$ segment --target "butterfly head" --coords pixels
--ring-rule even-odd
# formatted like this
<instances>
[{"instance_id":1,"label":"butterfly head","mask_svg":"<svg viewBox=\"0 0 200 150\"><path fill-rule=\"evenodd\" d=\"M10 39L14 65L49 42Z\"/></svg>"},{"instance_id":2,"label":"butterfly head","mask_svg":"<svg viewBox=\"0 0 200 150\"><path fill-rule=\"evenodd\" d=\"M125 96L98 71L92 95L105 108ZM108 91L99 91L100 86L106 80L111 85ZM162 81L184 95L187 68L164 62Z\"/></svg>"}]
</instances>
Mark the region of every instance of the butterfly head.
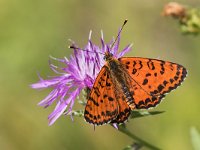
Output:
<instances>
[{"instance_id":1,"label":"butterfly head","mask_svg":"<svg viewBox=\"0 0 200 150\"><path fill-rule=\"evenodd\" d=\"M113 54L108 51L106 52L105 53L104 60L107 61L109 61L113 59Z\"/></svg>"}]
</instances>

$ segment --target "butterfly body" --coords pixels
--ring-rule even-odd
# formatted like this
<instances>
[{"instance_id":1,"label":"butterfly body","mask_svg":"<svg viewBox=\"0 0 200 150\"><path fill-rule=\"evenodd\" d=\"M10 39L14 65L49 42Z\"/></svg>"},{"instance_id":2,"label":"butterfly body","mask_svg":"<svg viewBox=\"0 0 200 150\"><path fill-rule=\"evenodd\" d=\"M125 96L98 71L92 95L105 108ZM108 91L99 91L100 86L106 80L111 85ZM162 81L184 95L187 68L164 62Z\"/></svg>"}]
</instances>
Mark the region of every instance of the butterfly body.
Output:
<instances>
[{"instance_id":1,"label":"butterfly body","mask_svg":"<svg viewBox=\"0 0 200 150\"><path fill-rule=\"evenodd\" d=\"M106 62L100 71L97 77L89 95L87 103L85 108L85 112L84 116L86 121L92 124L97 125L101 125L107 123L122 123L127 120L130 114L132 109L147 109L151 107L155 107L167 93L179 86L187 74L186 69L182 66L171 62L154 59L135 57L123 57L118 59L114 57L110 52L106 52L104 57Z\"/></svg>"},{"instance_id":2,"label":"butterfly body","mask_svg":"<svg viewBox=\"0 0 200 150\"><path fill-rule=\"evenodd\" d=\"M130 91L130 84L131 78L128 74L127 70L126 70L124 65L120 63L120 61L118 59L114 58L112 54L108 52L105 55L106 65L105 65L107 72L109 72L111 80L114 86L114 90L116 99L118 99L119 95L118 93L123 93L123 99L125 99L131 109L133 109L135 108L133 96L133 91Z\"/></svg>"}]
</instances>

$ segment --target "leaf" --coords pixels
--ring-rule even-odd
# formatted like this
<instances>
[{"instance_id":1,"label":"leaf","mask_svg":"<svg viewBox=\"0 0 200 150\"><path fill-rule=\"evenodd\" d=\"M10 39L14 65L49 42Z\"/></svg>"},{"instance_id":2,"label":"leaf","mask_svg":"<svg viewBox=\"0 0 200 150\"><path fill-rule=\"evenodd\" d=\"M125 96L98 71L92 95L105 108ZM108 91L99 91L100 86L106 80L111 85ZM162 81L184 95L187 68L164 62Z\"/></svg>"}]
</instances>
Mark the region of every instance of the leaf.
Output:
<instances>
[{"instance_id":1,"label":"leaf","mask_svg":"<svg viewBox=\"0 0 200 150\"><path fill-rule=\"evenodd\" d=\"M166 112L164 111L148 111L144 110L146 111L132 111L130 116L131 120L132 118L136 118L143 117L151 115L156 115Z\"/></svg>"},{"instance_id":2,"label":"leaf","mask_svg":"<svg viewBox=\"0 0 200 150\"><path fill-rule=\"evenodd\" d=\"M143 117L153 115L155 115L160 114L165 112L163 111L132 111L130 117L130 119ZM83 117L84 115L84 110L74 110L69 114L73 116Z\"/></svg>"},{"instance_id":3,"label":"leaf","mask_svg":"<svg viewBox=\"0 0 200 150\"><path fill-rule=\"evenodd\" d=\"M194 150L200 150L200 135L195 127L191 127L190 132L191 140Z\"/></svg>"}]
</instances>

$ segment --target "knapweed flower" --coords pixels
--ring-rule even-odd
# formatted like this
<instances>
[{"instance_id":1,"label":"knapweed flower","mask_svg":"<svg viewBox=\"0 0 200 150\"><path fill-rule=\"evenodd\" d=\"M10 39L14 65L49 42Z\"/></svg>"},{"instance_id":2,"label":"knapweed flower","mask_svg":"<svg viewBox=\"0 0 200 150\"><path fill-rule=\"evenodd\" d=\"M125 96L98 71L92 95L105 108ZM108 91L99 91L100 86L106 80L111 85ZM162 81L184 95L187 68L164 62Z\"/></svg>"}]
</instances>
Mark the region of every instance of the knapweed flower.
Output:
<instances>
[{"instance_id":1,"label":"knapweed flower","mask_svg":"<svg viewBox=\"0 0 200 150\"><path fill-rule=\"evenodd\" d=\"M52 90L47 97L44 98L38 105L42 106L46 108L55 102L56 106L52 113L48 116L49 125L51 125L63 114L69 114L72 112L72 108L75 102L76 98L80 93L83 89L87 88L91 89L96 78L100 70L105 63L104 59L104 54L107 50L112 53L114 57L118 58L123 56L127 52L130 50L131 46L129 45L126 47L119 53L118 52L120 40L120 30L118 36L114 45L113 44L114 40L107 44L105 44L103 37L103 32L101 38L101 47L93 44L91 40L91 32L90 32L88 41L87 45L83 48L78 48L73 41L71 47L74 51L74 55L73 53L68 60L65 56L63 59L51 58L63 64L64 67L55 66L50 61L50 68L58 75L47 79L43 79L39 75L40 81L30 86L35 89L40 89L51 88Z\"/></svg>"}]
</instances>

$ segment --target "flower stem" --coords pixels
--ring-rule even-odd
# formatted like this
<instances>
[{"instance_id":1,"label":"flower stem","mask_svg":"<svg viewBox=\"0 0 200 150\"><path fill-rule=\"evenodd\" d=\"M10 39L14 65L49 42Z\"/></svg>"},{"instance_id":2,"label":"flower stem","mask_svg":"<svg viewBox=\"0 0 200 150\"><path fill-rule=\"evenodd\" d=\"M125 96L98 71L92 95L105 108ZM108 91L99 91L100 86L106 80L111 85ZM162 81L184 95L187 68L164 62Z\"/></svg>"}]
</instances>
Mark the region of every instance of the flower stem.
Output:
<instances>
[{"instance_id":1,"label":"flower stem","mask_svg":"<svg viewBox=\"0 0 200 150\"><path fill-rule=\"evenodd\" d=\"M120 125L119 127L118 125L118 130L132 138L134 140L138 141L140 145L141 144L143 146L145 146L149 148L149 149L156 150L160 150L160 148L158 148L143 140L138 137L129 131L124 125Z\"/></svg>"}]
</instances>

